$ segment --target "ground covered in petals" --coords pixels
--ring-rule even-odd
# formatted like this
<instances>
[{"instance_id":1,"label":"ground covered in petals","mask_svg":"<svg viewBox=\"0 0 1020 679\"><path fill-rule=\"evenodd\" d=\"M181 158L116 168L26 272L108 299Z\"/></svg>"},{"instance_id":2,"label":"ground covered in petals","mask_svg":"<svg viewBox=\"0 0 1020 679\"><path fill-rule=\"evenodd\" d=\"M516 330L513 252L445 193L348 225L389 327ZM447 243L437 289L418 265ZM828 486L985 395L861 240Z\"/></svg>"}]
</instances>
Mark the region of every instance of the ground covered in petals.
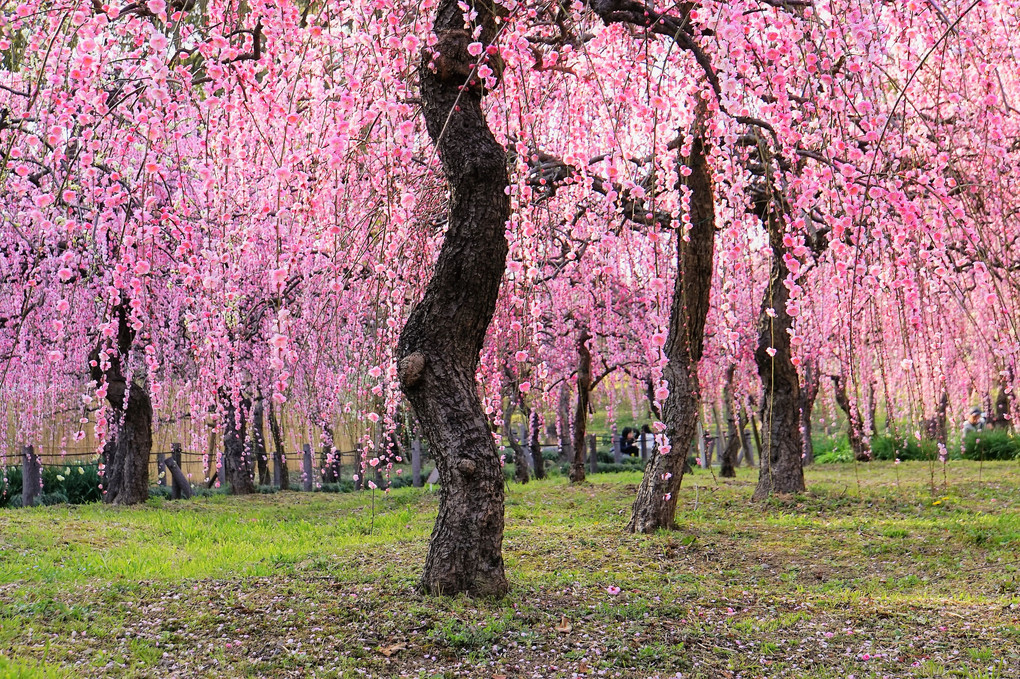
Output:
<instances>
[{"instance_id":1,"label":"ground covered in petals","mask_svg":"<svg viewBox=\"0 0 1020 679\"><path fill-rule=\"evenodd\" d=\"M239 498L220 496L176 503L159 500L131 509L95 506L0 510L0 677L588 677L1020 677L1020 464L952 462L946 470L926 463L815 466L807 471L810 493L760 506L748 504L757 470L743 469L737 480L721 480L702 470L684 480L679 531L639 537L623 533L638 478L637 474L603 474L581 487L568 487L561 478L509 486L505 551L512 591L504 601L429 598L413 590L439 498L428 489L340 495L287 493Z\"/></svg>"}]
</instances>

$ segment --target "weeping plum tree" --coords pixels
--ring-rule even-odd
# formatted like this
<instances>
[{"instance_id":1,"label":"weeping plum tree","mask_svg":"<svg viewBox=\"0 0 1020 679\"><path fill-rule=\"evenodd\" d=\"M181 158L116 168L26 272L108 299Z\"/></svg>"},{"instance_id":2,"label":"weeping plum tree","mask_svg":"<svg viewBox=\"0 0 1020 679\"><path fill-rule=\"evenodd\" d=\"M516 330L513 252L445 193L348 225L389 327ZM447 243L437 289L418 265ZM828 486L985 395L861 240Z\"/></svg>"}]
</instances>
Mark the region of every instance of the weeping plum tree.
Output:
<instances>
[{"instance_id":1,"label":"weeping plum tree","mask_svg":"<svg viewBox=\"0 0 1020 679\"><path fill-rule=\"evenodd\" d=\"M762 448L760 452L759 480L753 495L754 500L763 500L776 493L797 493L805 490L800 429L801 402L799 376L793 361L790 330L793 326L793 318L788 311L789 291L785 283L790 273L783 241L786 205L780 194L767 177L764 188L756 195L754 210L766 227L772 258L772 262L759 316L755 361L763 389L760 417L762 424Z\"/></svg>"},{"instance_id":2,"label":"weeping plum tree","mask_svg":"<svg viewBox=\"0 0 1020 679\"><path fill-rule=\"evenodd\" d=\"M696 129L690 144L689 154L684 162L691 172L682 182L690 191L689 230L685 237L678 233L676 241L677 273L674 283L668 335L664 348L668 361L663 373L669 387L669 393L661 408L670 446L669 453L662 453L657 447L652 451L632 509L632 516L627 528L631 532L647 533L674 527L677 498L688 452L696 435L701 399L697 370L703 351L705 322L709 308L716 228L713 186L703 129Z\"/></svg>"},{"instance_id":3,"label":"weeping plum tree","mask_svg":"<svg viewBox=\"0 0 1020 679\"><path fill-rule=\"evenodd\" d=\"M150 397L142 380L132 376L130 369L126 366L134 344L135 336L125 305L121 303L115 306L113 317L116 322L115 342L112 347L97 346L90 356L91 377L105 389L105 396L110 406L113 423L112 430L102 451L104 466L103 486L105 502L122 505L137 504L148 500L148 480L149 458L152 446L152 429L153 411Z\"/></svg>"},{"instance_id":4,"label":"weeping plum tree","mask_svg":"<svg viewBox=\"0 0 1020 679\"><path fill-rule=\"evenodd\" d=\"M499 456L479 399L475 375L486 331L493 316L508 251L505 229L510 215L506 153L489 128L481 107L485 87L477 67L473 37L465 28L463 2L443 0L435 10L434 30L439 43L424 51L421 68L421 98L427 129L437 149L450 189L448 230L423 298L413 309L401 333L398 345L398 372L402 390L414 408L440 474L440 503L420 586L426 593L504 596L508 588L502 554L504 515L503 479ZM472 3L480 45L489 45L497 33L492 4Z\"/></svg>"}]
</instances>

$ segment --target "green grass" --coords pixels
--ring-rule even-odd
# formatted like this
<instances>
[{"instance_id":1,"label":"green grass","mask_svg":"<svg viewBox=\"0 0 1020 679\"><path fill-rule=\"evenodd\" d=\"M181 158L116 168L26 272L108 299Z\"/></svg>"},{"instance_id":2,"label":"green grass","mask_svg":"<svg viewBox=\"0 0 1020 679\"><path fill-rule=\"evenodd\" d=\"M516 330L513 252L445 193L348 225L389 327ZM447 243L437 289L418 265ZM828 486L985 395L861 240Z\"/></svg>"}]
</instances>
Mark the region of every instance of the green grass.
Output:
<instances>
[{"instance_id":1,"label":"green grass","mask_svg":"<svg viewBox=\"0 0 1020 679\"><path fill-rule=\"evenodd\" d=\"M284 493L238 498L216 495L182 503L155 499L140 507L64 506L0 510L0 677L156 677L539 676L702 677L1020 677L1020 464L954 461L947 467L918 462L817 466L807 469L809 493L759 506L748 502L758 470L740 469L738 479L724 482L700 470L684 480L678 515L682 530L642 537L623 533L639 473L601 474L588 484L572 488L559 479L508 486L505 558L512 589L504 601L426 598L414 592L439 498L428 490L405 488L383 495L358 494ZM564 617L571 631L556 631Z\"/></svg>"}]
</instances>

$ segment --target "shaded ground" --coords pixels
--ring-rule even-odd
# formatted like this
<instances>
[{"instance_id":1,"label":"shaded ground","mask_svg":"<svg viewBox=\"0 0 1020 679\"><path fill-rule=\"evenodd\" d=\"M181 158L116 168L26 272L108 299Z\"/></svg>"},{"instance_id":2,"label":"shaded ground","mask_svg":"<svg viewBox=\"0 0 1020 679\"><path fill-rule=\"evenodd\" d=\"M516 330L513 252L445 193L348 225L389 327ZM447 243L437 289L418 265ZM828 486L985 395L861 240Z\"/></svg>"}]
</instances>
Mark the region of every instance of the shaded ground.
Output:
<instances>
[{"instance_id":1,"label":"shaded ground","mask_svg":"<svg viewBox=\"0 0 1020 679\"><path fill-rule=\"evenodd\" d=\"M638 477L634 474L599 475L595 483L572 489L558 479L510 487L505 551L512 592L501 602L427 598L412 591L436 509L436 494L407 488L373 496L285 494L244 498L217 497L125 509L95 506L0 511L0 677L572 677L1020 677L1020 464L952 462L946 473L922 463L821 466L808 470L809 494L760 507L748 504L756 469L726 483L702 471L684 481L680 531L643 537L623 534Z\"/></svg>"}]
</instances>

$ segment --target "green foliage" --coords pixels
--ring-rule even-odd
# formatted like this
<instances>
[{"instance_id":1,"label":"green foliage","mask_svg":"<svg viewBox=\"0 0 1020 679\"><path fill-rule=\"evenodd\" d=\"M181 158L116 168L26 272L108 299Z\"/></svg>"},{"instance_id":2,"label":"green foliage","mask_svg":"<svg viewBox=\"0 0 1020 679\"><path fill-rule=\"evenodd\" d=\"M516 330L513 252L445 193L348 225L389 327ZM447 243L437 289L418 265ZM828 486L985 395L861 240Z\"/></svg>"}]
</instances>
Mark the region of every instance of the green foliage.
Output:
<instances>
[{"instance_id":1,"label":"green foliage","mask_svg":"<svg viewBox=\"0 0 1020 679\"><path fill-rule=\"evenodd\" d=\"M830 436L820 432L815 432L812 441L813 445L815 462L820 464L841 463L853 462L853 455L850 450L848 441L845 435L841 434Z\"/></svg>"},{"instance_id":2,"label":"green foliage","mask_svg":"<svg viewBox=\"0 0 1020 679\"><path fill-rule=\"evenodd\" d=\"M964 439L963 458L973 460L997 460L1004 461L1020 459L1020 437L1015 436L1011 431L1000 429L986 429L986 430L969 434Z\"/></svg>"},{"instance_id":3,"label":"green foliage","mask_svg":"<svg viewBox=\"0 0 1020 679\"><path fill-rule=\"evenodd\" d=\"M64 466L44 466L42 472L43 485L40 503L46 505L66 503L73 504L83 504L101 501L102 495L99 486L101 482L97 464L71 464ZM7 467L0 478L0 507L20 507L23 487L22 467Z\"/></svg>"},{"instance_id":4,"label":"green foliage","mask_svg":"<svg viewBox=\"0 0 1020 679\"><path fill-rule=\"evenodd\" d=\"M881 435L871 438L871 450L874 459L888 461L899 459L903 461L927 461L939 459L938 442L926 439L918 440L912 436L908 437Z\"/></svg>"}]
</instances>

